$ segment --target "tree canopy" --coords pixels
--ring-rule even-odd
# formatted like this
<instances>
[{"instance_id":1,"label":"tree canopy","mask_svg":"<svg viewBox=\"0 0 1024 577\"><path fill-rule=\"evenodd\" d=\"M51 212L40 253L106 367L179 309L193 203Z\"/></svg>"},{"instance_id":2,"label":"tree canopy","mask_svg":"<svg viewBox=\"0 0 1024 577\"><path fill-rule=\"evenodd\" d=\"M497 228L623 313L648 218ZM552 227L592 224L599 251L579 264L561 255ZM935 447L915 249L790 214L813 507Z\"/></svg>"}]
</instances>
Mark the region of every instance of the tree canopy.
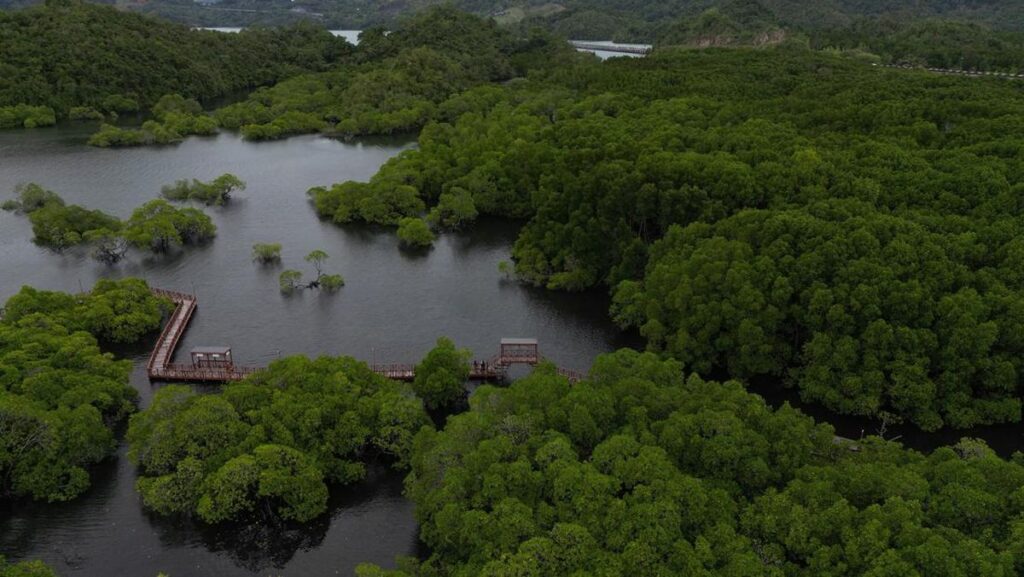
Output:
<instances>
[{"instance_id":1,"label":"tree canopy","mask_svg":"<svg viewBox=\"0 0 1024 577\"><path fill-rule=\"evenodd\" d=\"M465 384L469 377L471 352L466 349L457 349L449 338L442 337L437 340L436 345L415 368L416 375L413 384L413 389L429 408L434 409L450 407L465 396Z\"/></svg>"},{"instance_id":2,"label":"tree canopy","mask_svg":"<svg viewBox=\"0 0 1024 577\"><path fill-rule=\"evenodd\" d=\"M428 212L432 221L466 224L477 214L528 219L513 248L516 274L524 281L551 289L580 290L602 285L614 290L616 321L639 328L652 348L684 361L690 371L743 378L770 377L799 388L805 398L845 413L868 415L891 413L927 429L1021 420L1020 305L1024 298L1014 259L1024 217L1017 198L1023 189L1019 84L885 70L851 59L787 45L757 50L743 48L663 51L648 57L559 67L501 87L480 86L453 97L439 106L445 119L425 126L417 148L388 161L368 183L348 182L310 191L316 212L337 222L360 220L393 225Z\"/></svg>"},{"instance_id":3,"label":"tree canopy","mask_svg":"<svg viewBox=\"0 0 1024 577\"><path fill-rule=\"evenodd\" d=\"M24 561L12 564L7 562L0 555L0 577L57 577L57 573L41 561Z\"/></svg>"},{"instance_id":4,"label":"tree canopy","mask_svg":"<svg viewBox=\"0 0 1024 577\"><path fill-rule=\"evenodd\" d=\"M4 203L1 208L27 213L32 224L35 242L58 252L76 245L89 244L96 259L109 264L115 263L125 256L128 244L141 249L159 253L181 246L206 242L215 236L216 228L209 216L195 208L178 209L162 199L153 200L134 210L129 219L124 221L98 210L89 210L77 205L67 205L59 195L32 183L17 188L18 198ZM210 183L195 182L194 197L214 204L226 201L232 191L245 185L235 177L227 173ZM187 185L191 191L194 185Z\"/></svg>"},{"instance_id":5,"label":"tree canopy","mask_svg":"<svg viewBox=\"0 0 1024 577\"><path fill-rule=\"evenodd\" d=\"M163 187L162 195L169 200L176 201L195 200L205 204L221 206L229 202L231 198L231 194L237 190L244 190L247 184L232 173L225 173L208 182L199 181L198 179L189 180L178 180L174 184Z\"/></svg>"},{"instance_id":6,"label":"tree canopy","mask_svg":"<svg viewBox=\"0 0 1024 577\"><path fill-rule=\"evenodd\" d=\"M89 467L113 454L115 446L113 429L135 410L137 392L127 384L132 365L101 351L96 338L111 342L131 343L160 327L162 303L150 293L144 281L129 279L122 281L100 281L91 293L76 296L27 288L8 300L0 325L0 499L25 498L50 501L68 501L85 491L90 485Z\"/></svg>"},{"instance_id":7,"label":"tree canopy","mask_svg":"<svg viewBox=\"0 0 1024 577\"><path fill-rule=\"evenodd\" d=\"M387 34L381 29L365 30L355 54L335 71L296 76L272 87L255 91L247 100L221 108L214 114L220 125L229 129L239 129L245 138L253 140L280 138L292 134L324 131L349 136L368 134L388 134L418 129L439 115L438 105L451 96L473 86L489 82L503 81L525 73L528 68L541 68L563 59L572 59L577 56L567 44L553 37L536 35L515 35L496 26L494 22L473 16L447 6L431 9L404 20Z\"/></svg>"},{"instance_id":8,"label":"tree canopy","mask_svg":"<svg viewBox=\"0 0 1024 577\"><path fill-rule=\"evenodd\" d=\"M1016 496L1024 479L1024 463L999 459L983 443L967 439L926 456L874 437L857 442L857 452L835 442L830 426L817 424L788 405L774 411L736 382L718 383L684 375L681 364L631 350L599 357L586 380L571 386L548 365L508 388L484 387L472 395L470 412L450 417L443 431L424 430L417 436L408 487L430 555L413 574L458 576L683 575L787 576L792 575L1014 575L1022 566L1019 532L1024 506ZM363 566L359 575L404 575Z\"/></svg>"},{"instance_id":9,"label":"tree canopy","mask_svg":"<svg viewBox=\"0 0 1024 577\"><path fill-rule=\"evenodd\" d=\"M106 342L127 344L137 342L142 337L158 330L164 316L174 308L170 301L154 296L146 282L140 279L129 279L119 280L100 279L90 293L76 296L54 291L45 291L26 286L8 300L4 308L6 322L17 323L36 314L43 314L58 324L73 331L85 331Z\"/></svg>"},{"instance_id":10,"label":"tree canopy","mask_svg":"<svg viewBox=\"0 0 1024 577\"><path fill-rule=\"evenodd\" d=\"M160 514L193 516L210 523L232 520L280 520L309 521L326 511L327 485L351 483L364 477L366 461L383 458L398 467L408 466L414 433L429 423L421 403L408 386L379 377L363 363L350 358L308 358L297 356L276 361L268 368L238 383L226 384L219 394L201 395L184 386L165 386L158 391L151 406L132 417L127 437L130 445L129 457L138 465L140 476L137 486L147 507Z\"/></svg>"},{"instance_id":11,"label":"tree canopy","mask_svg":"<svg viewBox=\"0 0 1024 577\"><path fill-rule=\"evenodd\" d=\"M4 57L0 63L0 107L23 105L44 107L64 118L73 107L84 107L105 113L131 112L150 107L167 94L180 94L185 98L208 100L273 82L305 71L324 70L352 48L348 43L317 26L306 24L286 28L248 30L236 35L201 30L83 2L49 2L44 5L16 11L0 11L0 35ZM32 114L22 114L21 124L39 123ZM0 127L7 124L5 113L0 108Z\"/></svg>"}]
</instances>

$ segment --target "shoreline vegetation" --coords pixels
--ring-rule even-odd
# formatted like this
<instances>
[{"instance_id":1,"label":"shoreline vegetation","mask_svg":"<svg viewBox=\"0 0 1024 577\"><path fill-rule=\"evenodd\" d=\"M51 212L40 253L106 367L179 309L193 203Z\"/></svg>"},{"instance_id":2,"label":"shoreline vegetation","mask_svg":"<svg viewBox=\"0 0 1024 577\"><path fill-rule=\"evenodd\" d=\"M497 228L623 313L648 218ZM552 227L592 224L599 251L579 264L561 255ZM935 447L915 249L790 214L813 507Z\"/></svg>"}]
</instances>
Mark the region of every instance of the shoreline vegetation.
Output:
<instances>
[{"instance_id":1,"label":"shoreline vegetation","mask_svg":"<svg viewBox=\"0 0 1024 577\"><path fill-rule=\"evenodd\" d=\"M186 246L206 243L216 236L216 228L209 216L200 210L191 207L178 209L163 199L152 200L135 209L126 221L97 210L90 210L77 205L67 205L59 195L34 183L30 183L16 188L17 197L0 205L3 210L27 215L32 224L33 242L58 253L79 245L87 245L93 258L108 265L114 265L124 259L130 247L157 253L163 253ZM208 185L209 190L198 193L204 198L211 192L210 200L215 203L219 198L223 203L230 191L245 185L235 177L227 173Z\"/></svg>"},{"instance_id":2,"label":"shoreline vegetation","mask_svg":"<svg viewBox=\"0 0 1024 577\"><path fill-rule=\"evenodd\" d=\"M101 351L100 342L131 344L157 331L170 304L153 296L144 280L130 279L119 281L99 281L92 291L81 296L26 288L6 301L0 327L0 421L3 433L0 437L0 498L66 501L81 495L91 484L88 467L112 455L116 446L114 432L136 409L138 393L128 383L132 363Z\"/></svg>"}]
</instances>

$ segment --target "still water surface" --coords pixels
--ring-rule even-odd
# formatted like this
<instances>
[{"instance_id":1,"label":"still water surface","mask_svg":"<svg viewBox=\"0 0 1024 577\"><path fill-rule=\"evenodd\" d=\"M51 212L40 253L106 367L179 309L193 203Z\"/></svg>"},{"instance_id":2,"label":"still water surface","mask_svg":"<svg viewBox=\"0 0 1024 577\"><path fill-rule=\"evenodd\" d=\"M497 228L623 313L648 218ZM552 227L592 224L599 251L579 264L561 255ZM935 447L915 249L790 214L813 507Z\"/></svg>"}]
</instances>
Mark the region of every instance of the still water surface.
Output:
<instances>
[{"instance_id":1,"label":"still water surface","mask_svg":"<svg viewBox=\"0 0 1024 577\"><path fill-rule=\"evenodd\" d=\"M36 182L62 195L67 201L127 217L133 208L158 196L161 186L183 178L210 179L229 171L249 183L227 208L207 208L219 230L212 244L166 257L134 253L116 267L103 266L82 253L55 254L31 244L31 228L25 217L0 211L0 299L5 300L23 285L74 292L102 277L138 276L155 286L198 294L199 309L179 350L199 345L231 345L238 363L263 364L288 353L348 355L369 361L415 362L444 334L484 359L493 355L502 336L538 337L544 354L568 368L586 369L597 354L634 343L609 324L606 298L548 293L503 280L496 268L507 257L518 225L502 221L483 221L469 233L442 235L429 253L403 252L391 232L360 226L340 228L317 218L304 193L311 186L371 177L387 159L412 146L410 140L380 139L345 143L312 135L265 143L248 143L231 134L190 139L177 146L113 150L85 147L84 141L95 126L65 126L47 129L0 132L0 197L7 198L17 183ZM418 554L417 530L411 503L402 497L401 474L377 469L364 484L333 492L330 514L308 527L267 532L235 527L212 529L147 516L133 488L135 474L121 447L116 459L100 467L89 494L65 505L21 505L0 510L0 553L13 559L42 558L65 576L153 575L162 570L174 576L349 575L357 563L367 561L393 566L394 556ZM302 255L318 248L330 253L326 271L343 273L347 284L337 295L280 295L276 277L284 267L311 272ZM283 243L283 266L264 268L251 262L251 244L258 242ZM153 393L144 373L145 345L128 354L136 363L132 381L146 407Z\"/></svg>"}]
</instances>

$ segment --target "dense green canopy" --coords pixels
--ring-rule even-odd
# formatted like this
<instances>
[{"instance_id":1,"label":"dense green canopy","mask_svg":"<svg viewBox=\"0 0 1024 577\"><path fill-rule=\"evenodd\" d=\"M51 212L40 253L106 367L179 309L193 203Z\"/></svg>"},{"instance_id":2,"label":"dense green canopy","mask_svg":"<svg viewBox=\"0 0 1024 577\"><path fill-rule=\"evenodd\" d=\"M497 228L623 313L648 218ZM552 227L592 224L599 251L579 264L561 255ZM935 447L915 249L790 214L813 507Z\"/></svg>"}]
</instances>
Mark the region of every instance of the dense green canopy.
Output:
<instances>
[{"instance_id":1,"label":"dense green canopy","mask_svg":"<svg viewBox=\"0 0 1024 577\"><path fill-rule=\"evenodd\" d=\"M209 523L252 519L309 521L326 511L327 485L350 483L363 478L366 461L384 457L399 466L407 466L415 432L428 423L422 404L408 386L379 377L364 364L349 358L318 358L292 357L273 362L269 368L239 383L226 384L220 394L200 395L183 386L165 386L158 391L150 408L132 417L127 437L130 445L129 457L138 465L141 475L137 485L146 506L160 514L193 515Z\"/></svg>"},{"instance_id":2,"label":"dense green canopy","mask_svg":"<svg viewBox=\"0 0 1024 577\"><path fill-rule=\"evenodd\" d=\"M118 360L100 350L97 339L131 344L160 327L162 302L151 294L143 281L130 279L122 281L101 281L91 293L75 296L56 292L40 291L27 287L7 301L0 327L0 499L23 498L52 501L72 500L90 486L88 467L108 457L116 447L112 429L135 409L136 391L127 384L132 363Z\"/></svg>"},{"instance_id":3,"label":"dense green canopy","mask_svg":"<svg viewBox=\"0 0 1024 577\"><path fill-rule=\"evenodd\" d=\"M4 308L6 322L16 323L35 314L43 314L56 323L72 331L85 331L107 342L126 344L136 342L142 337L159 329L164 314L169 313L172 307L170 301L155 297L145 281L139 279L109 280L103 279L98 281L92 291L84 295L72 295L60 292L40 290L26 286L8 300Z\"/></svg>"},{"instance_id":4,"label":"dense green canopy","mask_svg":"<svg viewBox=\"0 0 1024 577\"><path fill-rule=\"evenodd\" d=\"M34 233L34 242L59 252L75 245L90 244L96 259L109 264L115 263L122 259L129 244L141 249L159 253L175 247L206 242L216 236L216 227L208 215L198 209L190 207L179 209L162 199L152 200L134 210L128 220L124 221L98 210L89 210L77 205L67 205L60 195L32 183L17 188L18 198L3 203L2 208L28 214ZM194 182L195 190L186 191L191 197L215 204L225 202L232 190L245 185L233 175L226 174L210 183Z\"/></svg>"},{"instance_id":5,"label":"dense green canopy","mask_svg":"<svg viewBox=\"0 0 1024 577\"><path fill-rule=\"evenodd\" d=\"M328 131L348 136L364 134L386 134L416 129L439 115L438 105L450 96L481 83L506 80L531 68L540 68L575 55L570 46L554 38L536 34L519 37L499 28L492 22L441 6L410 18L386 35L382 28L364 31L356 54L336 71L298 76L268 88L255 91L247 100L219 109L215 115L222 127L240 130L246 138L256 140L277 138L297 133Z\"/></svg>"},{"instance_id":6,"label":"dense green canopy","mask_svg":"<svg viewBox=\"0 0 1024 577\"><path fill-rule=\"evenodd\" d=\"M431 556L415 572L420 575L553 577L577 575L882 576L1010 576L1023 569L1024 462L999 460L982 442L968 440L925 456L875 438L860 441L856 452L833 440L832 430L786 406L774 411L736 382L717 383L684 376L681 364L630 350L600 357L585 381L571 386L548 366L506 389L486 387L472 395L470 412L450 418L443 431L424 430L417 438L408 488ZM360 576L395 575L363 566Z\"/></svg>"},{"instance_id":7,"label":"dense green canopy","mask_svg":"<svg viewBox=\"0 0 1024 577\"><path fill-rule=\"evenodd\" d=\"M665 51L644 59L559 67L528 81L474 88L441 104L454 121L430 123L421 134L418 148L389 161L368 183L349 182L310 191L317 212L340 223L357 219L392 225L426 210L464 224L480 213L529 219L512 250L519 278L553 289L579 290L602 284L615 289L617 321L640 328L653 349L667 352L703 375L724 368L734 377L773 376L801 388L804 397L843 412L872 415L887 411L928 429L1020 420L1023 288L1017 262L1023 221L1024 84L888 71L851 60L791 47L758 50Z\"/></svg>"},{"instance_id":8,"label":"dense green canopy","mask_svg":"<svg viewBox=\"0 0 1024 577\"><path fill-rule=\"evenodd\" d=\"M755 24L766 16L781 25L800 30L846 28L866 20L911 22L934 18L979 23L1002 29L1024 30L1024 7L1014 0L593 0L406 0L400 2L386 2L378 0L304 0L299 11L290 0L222 0L213 5L175 0L150 0L127 5L131 9L158 15L193 25L224 26L281 25L311 18L332 28L363 29L374 26L393 26L407 15L435 5L451 4L463 10L489 16L506 25L544 26L574 38L637 40L657 39L665 28L680 22L698 20L710 10L727 14L743 25ZM0 7L30 4L39 0L0 0Z\"/></svg>"},{"instance_id":9,"label":"dense green canopy","mask_svg":"<svg viewBox=\"0 0 1024 577\"><path fill-rule=\"evenodd\" d=\"M430 409L450 407L465 396L465 384L469 377L471 352L467 349L457 349L453 341L445 337L437 339L436 345L415 368L415 378L412 388Z\"/></svg>"}]
</instances>

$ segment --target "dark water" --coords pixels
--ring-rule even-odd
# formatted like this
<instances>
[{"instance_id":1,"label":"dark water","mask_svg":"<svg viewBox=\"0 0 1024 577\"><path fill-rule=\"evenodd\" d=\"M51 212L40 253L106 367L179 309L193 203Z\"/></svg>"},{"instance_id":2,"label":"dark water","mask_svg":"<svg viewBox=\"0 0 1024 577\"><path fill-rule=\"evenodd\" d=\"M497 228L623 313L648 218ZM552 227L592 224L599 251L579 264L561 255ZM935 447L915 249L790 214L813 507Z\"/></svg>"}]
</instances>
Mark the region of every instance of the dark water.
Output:
<instances>
[{"instance_id":1,"label":"dark water","mask_svg":"<svg viewBox=\"0 0 1024 577\"><path fill-rule=\"evenodd\" d=\"M114 268L100 265L81 253L57 255L32 245L30 225L25 217L0 211L0 299L5 300L23 285L68 292L90 287L98 277L142 276L154 286L197 293L200 306L180 350L199 345L232 345L237 362L261 364L290 353L349 355L369 361L415 362L444 334L484 359L493 355L502 336L538 337L544 354L568 368L586 369L596 355L631 343L607 321L607 300L597 295L583 297L533 290L501 279L496 265L507 257L518 226L513 223L485 220L470 233L445 235L424 255L401 251L393 233L364 227L341 228L318 220L304 194L308 187L351 179L367 180L384 161L412 145L410 141L376 140L348 143L312 136L267 143L247 143L230 134L187 141L174 147L103 150L83 146L90 127L62 127L41 130L0 132L0 197L7 198L17 183L34 181L62 195L66 200L126 217L133 208L159 195L160 187L182 178L208 179L230 171L249 184L227 208L206 209L219 229L213 244L164 258L135 253ZM42 558L64 575L154 575L161 570L174 576L350 575L356 564L366 561L392 566L395 555L417 555L417 530L411 504L402 497L401 474L379 469L358 486L334 492L329 516L307 527L262 533L246 527L208 528L153 518L145 513L133 488L135 474L121 447L117 457L97 470L91 492L69 504L26 504L0 510L0 553L12 559ZM343 274L348 284L336 295L305 294L283 298L276 277L284 267L312 272L301 257L316 248L331 254L325 270ZM258 242L283 243L283 267L263 268L250 261L251 244ZM147 405L153 391L142 370L146 351L139 347L132 382Z\"/></svg>"},{"instance_id":2,"label":"dark water","mask_svg":"<svg viewBox=\"0 0 1024 577\"><path fill-rule=\"evenodd\" d=\"M865 436L876 435L899 442L910 449L928 453L940 447L953 445L965 438L983 439L998 455L1009 457L1015 452L1024 451L1024 423L978 426L968 429L943 428L937 431L924 431L910 423L883 423L878 419L858 416L837 414L820 405L802 401L798 389L784 388L774 379L756 379L746 384L749 391L761 395L773 408L788 403L820 422L832 424L837 435L852 439L858 439Z\"/></svg>"}]
</instances>

